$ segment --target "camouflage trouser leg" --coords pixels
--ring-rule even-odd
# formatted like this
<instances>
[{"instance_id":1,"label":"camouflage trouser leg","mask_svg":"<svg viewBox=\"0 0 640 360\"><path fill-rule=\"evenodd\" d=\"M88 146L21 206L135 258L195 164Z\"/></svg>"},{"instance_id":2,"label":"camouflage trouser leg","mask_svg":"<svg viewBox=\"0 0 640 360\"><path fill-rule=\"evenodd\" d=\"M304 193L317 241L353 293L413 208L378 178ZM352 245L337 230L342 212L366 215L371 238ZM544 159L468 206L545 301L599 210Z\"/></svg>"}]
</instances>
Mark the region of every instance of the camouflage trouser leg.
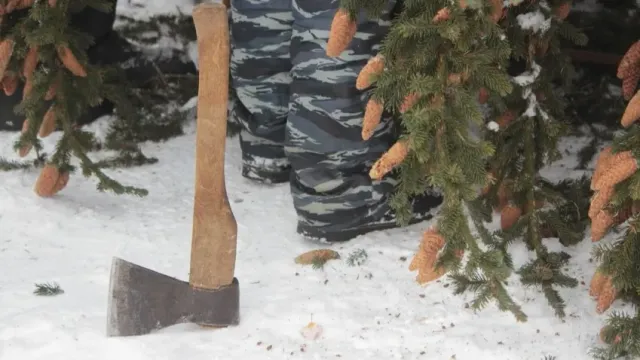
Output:
<instances>
[{"instance_id":1,"label":"camouflage trouser leg","mask_svg":"<svg viewBox=\"0 0 640 360\"><path fill-rule=\"evenodd\" d=\"M331 22L339 4L338 0L293 0L293 35L291 44L292 76L290 108L287 125L286 151L293 170L291 189L295 207L299 217L298 231L310 237L332 239L336 237L349 238L351 233L363 233L380 223L389 211L388 200L396 182L390 176L381 181L372 181L367 174L371 166L396 140L387 115L371 139L364 142L361 137L363 113L369 94L355 89L355 81L360 70L379 50L380 44L390 25L388 14L379 20L368 20L361 15L356 36L347 50L339 58L329 58L324 54ZM396 1L390 1L390 11Z\"/></svg>"},{"instance_id":2,"label":"camouflage trouser leg","mask_svg":"<svg viewBox=\"0 0 640 360\"><path fill-rule=\"evenodd\" d=\"M292 23L291 0L231 0L231 29L232 45L231 68L231 81L237 97L232 111L233 121L241 123L240 139L243 157L243 175L248 178L273 183L289 181L290 175L290 166L283 149L289 101L290 71L291 67L289 47L292 31Z\"/></svg>"}]
</instances>

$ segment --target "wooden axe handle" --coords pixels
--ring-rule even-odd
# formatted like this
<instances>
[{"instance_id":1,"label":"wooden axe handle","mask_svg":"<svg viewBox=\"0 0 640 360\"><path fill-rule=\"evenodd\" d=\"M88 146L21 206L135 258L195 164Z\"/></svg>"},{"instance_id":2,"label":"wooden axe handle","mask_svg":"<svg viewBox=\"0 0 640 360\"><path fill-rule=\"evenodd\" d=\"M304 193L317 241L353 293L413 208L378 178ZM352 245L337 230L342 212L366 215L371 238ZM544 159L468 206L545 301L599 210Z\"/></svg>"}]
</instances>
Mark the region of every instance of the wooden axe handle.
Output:
<instances>
[{"instance_id":1,"label":"wooden axe handle","mask_svg":"<svg viewBox=\"0 0 640 360\"><path fill-rule=\"evenodd\" d=\"M190 275L189 282L193 287L205 289L216 289L232 283L235 267L237 239L237 224L227 198L224 167L227 118L230 49L227 10L223 4L206 3L197 5L192 13L197 37L199 72L196 143L195 190Z\"/></svg>"}]
</instances>

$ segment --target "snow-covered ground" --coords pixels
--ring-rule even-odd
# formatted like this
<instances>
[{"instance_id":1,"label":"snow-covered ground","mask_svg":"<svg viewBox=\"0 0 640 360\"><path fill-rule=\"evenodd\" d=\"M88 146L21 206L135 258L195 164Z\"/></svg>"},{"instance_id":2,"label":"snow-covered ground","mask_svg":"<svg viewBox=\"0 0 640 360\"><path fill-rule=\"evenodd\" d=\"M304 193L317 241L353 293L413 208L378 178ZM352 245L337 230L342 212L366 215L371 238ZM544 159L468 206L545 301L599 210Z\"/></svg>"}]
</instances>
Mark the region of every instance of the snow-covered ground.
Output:
<instances>
[{"instance_id":1,"label":"snow-covered ground","mask_svg":"<svg viewBox=\"0 0 640 360\"><path fill-rule=\"evenodd\" d=\"M294 264L294 256L322 245L303 241L295 232L296 221L287 185L264 187L250 183L240 176L240 149L235 138L228 143L226 167L228 191L239 229L236 275L241 283L241 325L213 331L188 324L178 325L146 336L127 338L105 337L108 286L112 257L116 256L177 278L188 279L194 173L194 127L192 123L185 135L162 144L144 144L145 154L161 159L157 165L110 172L118 181L145 187L151 192L147 198L120 197L95 191L95 182L75 174L64 191L51 200L36 197L32 190L37 171L0 172L0 360L72 360L113 359L142 360L279 359L379 359L538 360L548 355L563 359L589 359L588 349L599 344L597 334L606 316L597 314L586 289L595 265L590 260L591 241L566 250L573 256L568 272L584 282L575 289L560 290L568 304L566 320L558 320L537 289L522 288L515 277L508 289L530 317L526 324L518 324L510 314L498 311L493 304L478 314L465 307L471 295L455 296L446 279L420 288L407 266L428 223L371 234L334 247L345 258L354 250L365 249L369 259L360 266L348 266L344 260L333 260L320 270ZM118 11L144 15L160 11L170 11L177 1L152 1L147 7L134 8L122 0ZM57 282L66 292L53 298L33 295L34 283ZM299 332L311 320L323 326L323 335L315 341L306 340ZM0 133L0 156L17 159L10 147L18 134ZM564 164L544 172L546 176L562 178L572 165L570 157ZM520 244L513 247L517 266L532 256ZM90 127L100 133L109 120L105 118ZM45 140L46 149L52 149L59 133ZM555 250L560 246L553 240L548 246ZM623 309L617 302L612 309Z\"/></svg>"}]
</instances>

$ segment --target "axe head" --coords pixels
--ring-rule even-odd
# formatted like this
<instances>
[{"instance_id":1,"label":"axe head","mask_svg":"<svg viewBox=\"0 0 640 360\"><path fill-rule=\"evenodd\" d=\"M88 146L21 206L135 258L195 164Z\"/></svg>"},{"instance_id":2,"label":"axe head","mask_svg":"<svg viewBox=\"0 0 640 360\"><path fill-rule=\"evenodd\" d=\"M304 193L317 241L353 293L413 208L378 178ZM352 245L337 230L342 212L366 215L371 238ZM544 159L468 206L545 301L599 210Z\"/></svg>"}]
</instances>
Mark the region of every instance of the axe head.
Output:
<instances>
[{"instance_id":1,"label":"axe head","mask_svg":"<svg viewBox=\"0 0 640 360\"><path fill-rule=\"evenodd\" d=\"M128 336L141 335L170 326L188 322L211 327L222 327L239 324L239 284L235 277L231 284L214 290L193 288L188 282L182 281L134 264L118 258L113 258L109 288L107 323L107 336Z\"/></svg>"}]
</instances>

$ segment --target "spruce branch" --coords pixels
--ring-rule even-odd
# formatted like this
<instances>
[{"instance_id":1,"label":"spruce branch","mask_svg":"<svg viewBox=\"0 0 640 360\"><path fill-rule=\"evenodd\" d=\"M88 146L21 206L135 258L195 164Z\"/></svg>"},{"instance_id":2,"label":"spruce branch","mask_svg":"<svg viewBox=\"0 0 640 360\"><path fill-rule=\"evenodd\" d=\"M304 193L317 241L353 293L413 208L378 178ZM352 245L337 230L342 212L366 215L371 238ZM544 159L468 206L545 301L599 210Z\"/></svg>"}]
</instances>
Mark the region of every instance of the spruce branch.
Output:
<instances>
[{"instance_id":1,"label":"spruce branch","mask_svg":"<svg viewBox=\"0 0 640 360\"><path fill-rule=\"evenodd\" d=\"M399 184L390 204L397 211L399 223L405 223L411 218L410 199L423 193L428 186L441 190L444 199L435 231L446 240L446 245L440 251L435 267L451 272L458 291L472 290L476 295L473 307L479 310L495 299L501 310L513 312L518 321L526 321L526 316L510 297L503 285L513 270L511 258L506 251L505 242L487 231L483 222L491 213L475 205L479 189L487 185L486 162L496 153L493 145L470 131L473 126L483 125L483 114L476 100L483 91L502 96L511 92L514 86L505 70L510 54L509 44L504 41L504 33L496 23L495 9L486 14L482 6L466 7L466 3L452 4L446 1L418 2L405 2L384 42L377 61L384 61L384 66L378 66L372 97L376 104L368 109L379 111L383 99L383 107L394 114L403 136L374 166L370 175L377 180L395 168ZM355 0L341 1L341 7L351 14L368 6L366 2ZM483 244L490 248L484 250L470 228L468 211ZM468 254L467 264L462 266L463 253Z\"/></svg>"},{"instance_id":2,"label":"spruce branch","mask_svg":"<svg viewBox=\"0 0 640 360\"><path fill-rule=\"evenodd\" d=\"M367 261L368 257L366 250L362 249L357 249L350 253L346 260L347 264L350 266L359 266L363 264Z\"/></svg>"},{"instance_id":3,"label":"spruce branch","mask_svg":"<svg viewBox=\"0 0 640 360\"><path fill-rule=\"evenodd\" d=\"M105 79L106 70L88 64L86 50L93 41L90 36L69 27L69 13L88 6L101 10L108 10L111 5L103 0L60 0L54 5L44 1L34 2L32 7L21 16L12 17L8 27L2 27L13 43L13 57L8 70L13 74L18 74L25 83L23 100L16 110L26 118L22 133L14 147L23 157L34 148L39 159L42 147L38 136L45 137L58 127L63 133L53 154L44 161L46 165L37 183L36 192L42 196L50 196L61 190L66 184L69 175L75 168L71 163L72 156L79 160L79 166L85 176L95 176L98 180L97 189L103 191L109 190L117 194L147 195L147 190L121 184L104 173L99 165L93 162L87 154L99 147L93 135L77 127L76 122L89 107L99 105L105 97ZM147 161L137 147L128 155L140 162ZM56 175L52 183L46 183L45 171L54 171Z\"/></svg>"},{"instance_id":4,"label":"spruce branch","mask_svg":"<svg viewBox=\"0 0 640 360\"><path fill-rule=\"evenodd\" d=\"M35 284L36 289L34 290L34 294L40 296L53 296L61 294L65 293L64 292L64 291L60 286L59 284L55 283L37 283L39 284Z\"/></svg>"},{"instance_id":5,"label":"spruce branch","mask_svg":"<svg viewBox=\"0 0 640 360\"><path fill-rule=\"evenodd\" d=\"M522 267L517 271L524 285L539 287L558 317L565 317L565 304L555 287L576 287L578 281L562 273L562 267L568 260L566 253L550 253L542 240L547 237L560 237L564 245L574 244L583 239L585 225L586 203L568 195L567 186L560 184L551 184L539 176L539 170L561 157L558 147L559 139L567 133L563 121L565 103L559 101L553 82L559 80L566 84L572 68L565 53L560 48L560 34L582 43L578 32L539 3L524 3L510 8L503 23L515 58L523 60L524 70L512 76L514 91L508 95L496 100L497 104L492 104L496 122L500 124L499 131L486 133L496 149L496 155L490 161L497 185L487 191L487 203L496 204L502 209L502 249L506 248L515 241L523 239L536 258ZM542 27L522 27L517 17L531 12L538 12L548 17ZM589 199L590 195L585 194L583 180L581 198ZM513 213L514 219L505 218ZM515 210L508 213L507 208Z\"/></svg>"},{"instance_id":6,"label":"spruce branch","mask_svg":"<svg viewBox=\"0 0 640 360\"><path fill-rule=\"evenodd\" d=\"M602 360L612 360L622 358L636 358L640 356L640 327L640 313L637 308L635 315L632 317L626 314L619 312L613 312L609 317L606 324L602 329L600 333L601 340L608 345L592 348L590 353L595 359Z\"/></svg>"}]
</instances>

